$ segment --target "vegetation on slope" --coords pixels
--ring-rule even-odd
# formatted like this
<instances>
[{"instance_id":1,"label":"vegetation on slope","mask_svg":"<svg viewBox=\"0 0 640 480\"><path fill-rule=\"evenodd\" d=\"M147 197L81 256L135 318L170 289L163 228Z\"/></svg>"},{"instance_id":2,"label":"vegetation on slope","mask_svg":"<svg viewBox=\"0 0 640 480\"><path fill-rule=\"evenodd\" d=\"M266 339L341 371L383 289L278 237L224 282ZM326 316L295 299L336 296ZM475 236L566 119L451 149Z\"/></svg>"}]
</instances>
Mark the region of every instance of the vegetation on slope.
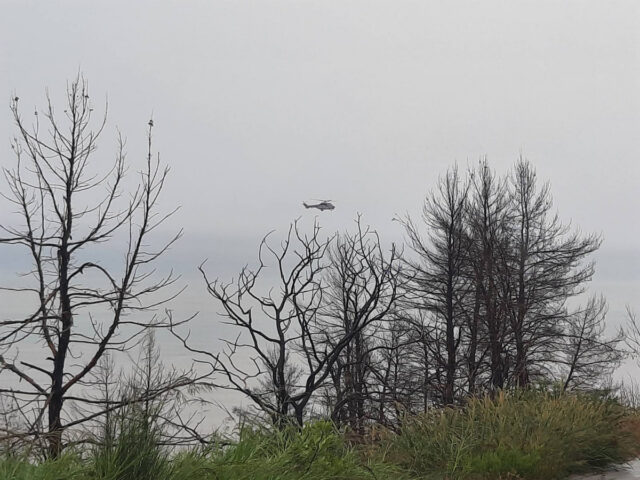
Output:
<instances>
[{"instance_id":1,"label":"vegetation on slope","mask_svg":"<svg viewBox=\"0 0 640 480\"><path fill-rule=\"evenodd\" d=\"M572 473L598 470L622 462L636 454L640 443L638 433L639 418L635 412L610 399L588 395L551 394L546 392L528 391L470 400L464 408L435 409L427 414L406 418L399 433L383 432L357 443L347 441L350 435L337 431L330 422L320 421L307 424L301 429L293 427L275 431L259 427L242 428L231 445L220 442L204 449L195 449L171 454L156 443L159 433L153 423L132 413L125 419L121 418L116 437L103 445L84 451L68 451L56 460L34 463L23 457L7 456L0 463L0 477L4 480L255 480L388 479L544 479L563 478Z\"/></svg>"},{"instance_id":2,"label":"vegetation on slope","mask_svg":"<svg viewBox=\"0 0 640 480\"><path fill-rule=\"evenodd\" d=\"M629 430L625 428L633 414L613 400L586 395L569 395L530 391L499 395L495 398L470 399L465 408L437 410L406 421L401 434L394 439L392 452L393 460L419 475L436 472L447 478L512 478L540 479L563 478L569 474L601 469L624 461L633 455L634 440Z\"/></svg>"}]
</instances>

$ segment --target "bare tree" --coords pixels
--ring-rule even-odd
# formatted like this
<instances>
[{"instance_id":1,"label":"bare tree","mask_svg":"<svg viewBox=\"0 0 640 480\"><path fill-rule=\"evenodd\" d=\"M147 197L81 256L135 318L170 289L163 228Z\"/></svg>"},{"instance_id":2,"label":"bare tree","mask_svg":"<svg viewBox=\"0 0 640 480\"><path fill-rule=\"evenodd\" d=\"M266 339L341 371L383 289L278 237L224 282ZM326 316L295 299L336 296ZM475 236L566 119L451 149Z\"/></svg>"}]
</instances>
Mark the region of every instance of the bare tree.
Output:
<instances>
[{"instance_id":1,"label":"bare tree","mask_svg":"<svg viewBox=\"0 0 640 480\"><path fill-rule=\"evenodd\" d=\"M380 243L368 241L375 234L360 230L354 237L343 237L336 248L345 261L342 265L344 277L362 297L345 296L347 319L333 335L327 335L327 278L328 261L325 255L333 239L321 240L319 226L315 223L310 234L304 235L295 221L279 248L272 248L266 236L259 248L259 266L256 270L242 269L237 281L225 284L209 280L201 266L209 292L222 308L226 323L236 328L238 335L232 339L225 340L226 346L223 352L215 353L196 348L189 343L189 336L174 332L192 352L214 367L220 376L213 384L218 387L244 393L278 427L292 422L301 426L313 396L326 382L348 346L353 346L354 339L369 325L383 318L394 303L388 299L397 297L397 287L391 279L396 262L380 260ZM272 286L261 284L270 265L278 274Z\"/></svg>"},{"instance_id":2,"label":"bare tree","mask_svg":"<svg viewBox=\"0 0 640 480\"><path fill-rule=\"evenodd\" d=\"M431 400L433 372L427 358L420 356L422 352L420 348L425 346L413 319L401 312L387 326L385 334L382 339L375 364L375 377L377 381L377 412L376 419L378 423L393 429L398 429L406 414L414 414L427 409Z\"/></svg>"},{"instance_id":3,"label":"bare tree","mask_svg":"<svg viewBox=\"0 0 640 480\"><path fill-rule=\"evenodd\" d=\"M323 258L331 240L321 240L319 226L315 224L310 235L302 235L297 222L292 224L285 239L277 250L268 243L268 234L261 243L259 250L259 267L255 270L243 268L236 282L223 283L218 280L210 281L202 265L200 269L207 284L208 291L222 308L226 323L236 328L238 333L235 338L225 340L226 348L221 352L211 352L196 348L189 342L189 336L173 330L185 347L218 372L222 380L214 380L213 385L219 388L239 391L245 395L277 425L283 425L293 420L302 426L305 410L314 392L322 385L339 353L354 333L342 340L336 351L321 350L317 335L318 317L324 291L320 276L326 267ZM265 277L267 266L273 266L277 275L277 285L271 288L258 283ZM300 366L299 383L291 384L292 363ZM274 263L269 265L268 258Z\"/></svg>"},{"instance_id":4,"label":"bare tree","mask_svg":"<svg viewBox=\"0 0 640 480\"><path fill-rule=\"evenodd\" d=\"M472 371L477 373L479 360L475 356L484 342L489 355L489 367L490 375L489 388L494 390L503 388L507 379L509 366L508 345L508 324L503 299L500 294L500 278L504 273L502 258L507 248L507 230L509 223L509 212L505 184L490 168L486 159L479 163L478 167L470 172L470 197L466 215L469 228L469 240L468 257L476 295L473 313L471 318L476 334L481 326L486 334L486 338L475 338L471 346L474 358L469 358L469 363L473 363Z\"/></svg>"},{"instance_id":5,"label":"bare tree","mask_svg":"<svg viewBox=\"0 0 640 480\"><path fill-rule=\"evenodd\" d=\"M177 292L161 293L177 280L172 274L154 280L154 263L178 237L179 233L154 250L150 248L150 236L172 212L160 214L156 207L168 172L152 154L151 134L153 122L149 122L146 165L139 175L139 182L127 197L122 196L126 176L124 140L119 136L115 158L108 169L101 171L93 160L98 139L106 124L106 114L95 124L87 82L78 77L67 87L65 111L58 114L48 96L45 110L35 114L32 127L20 113L18 96L12 100L11 108L18 132L12 143L17 160L16 168L3 171L10 190L4 196L15 208L21 220L16 226L0 225L4 235L0 243L25 248L33 268L23 276L30 283L26 286L3 287L7 291L33 298L23 303L32 309L21 318L0 321L0 374L5 378L0 389L2 395L12 397L23 413L32 412L26 434L35 436L45 435L50 456L57 457L64 447L63 432L96 417L100 412L74 419L65 414L66 404L96 405L95 399L86 394L86 383L102 357L110 351L126 351L138 343L147 329L166 324L159 317L145 312L174 296ZM109 252L121 242L124 247L121 261L105 260ZM27 355L28 346L37 351Z\"/></svg>"},{"instance_id":6,"label":"bare tree","mask_svg":"<svg viewBox=\"0 0 640 480\"><path fill-rule=\"evenodd\" d=\"M429 313L418 309L416 313L406 320L407 347L403 358L407 363L406 374L412 382L408 393L415 399L416 412L426 413L434 405L439 405L443 403L442 360L441 350L442 342L438 338L438 330L429 319Z\"/></svg>"},{"instance_id":7,"label":"bare tree","mask_svg":"<svg viewBox=\"0 0 640 480\"><path fill-rule=\"evenodd\" d=\"M625 344L633 356L640 357L640 325L638 321L636 312L629 306L626 307L627 315L626 329L624 330L625 336Z\"/></svg>"},{"instance_id":8,"label":"bare tree","mask_svg":"<svg viewBox=\"0 0 640 480\"><path fill-rule=\"evenodd\" d=\"M521 158L507 177L498 177L485 159L469 172L469 179L463 181L454 167L439 183L438 190L426 200L423 210L426 235L409 218L403 221L414 257L407 259L413 276L410 285L411 303L404 312L422 321L424 328L414 347L414 359L424 358L429 384L428 390L432 402L450 404L463 395L513 386L525 387L534 380L552 377L563 357L565 336L576 319L567 306L569 299L583 293L594 272L594 264L587 259L601 244L597 235L583 235L561 222L553 207L549 184L538 184L533 166ZM415 316L413 309L423 314Z\"/></svg>"},{"instance_id":9,"label":"bare tree","mask_svg":"<svg viewBox=\"0 0 640 480\"><path fill-rule=\"evenodd\" d=\"M376 401L376 378L377 358L381 350L387 348L381 339L389 329L389 324L397 319L396 310L403 295L400 258L394 245L387 254L383 253L378 233L362 226L361 219L357 218L355 232L339 235L329 252L330 266L327 272L326 307L323 312L323 322L327 348L333 350L338 347L343 338L351 336L331 368L330 377L335 397L331 407L331 417L335 422L349 424L353 432L364 433L365 423L371 417Z\"/></svg>"},{"instance_id":10,"label":"bare tree","mask_svg":"<svg viewBox=\"0 0 640 480\"><path fill-rule=\"evenodd\" d=\"M625 336L624 332L620 330L617 335L609 338L605 335L607 304L603 297L591 297L584 308L578 308L568 319L569 324L564 336L565 343L560 363L565 367L565 375L563 385L563 390L572 389L593 388L605 381L624 358L624 353L620 346Z\"/></svg>"},{"instance_id":11,"label":"bare tree","mask_svg":"<svg viewBox=\"0 0 640 480\"><path fill-rule=\"evenodd\" d=\"M529 385L531 373L541 374L548 362L554 358L557 345L554 341L562 337L562 326L567 315L566 301L583 292L585 283L590 280L594 272L594 263L583 261L600 246L601 240L595 235L582 236L577 232L571 232L551 210L553 205L548 182L538 186L534 167L528 162L520 157L510 177L509 192L510 208L509 249L501 251L507 256L503 260L504 269L503 282L504 303L507 309L516 354L512 376L517 386ZM592 309L596 305L590 302Z\"/></svg>"},{"instance_id":12,"label":"bare tree","mask_svg":"<svg viewBox=\"0 0 640 480\"><path fill-rule=\"evenodd\" d=\"M464 183L459 175L457 167L453 167L439 181L437 190L426 199L423 208L423 222L429 232L426 240L415 223L409 218L403 221L411 249L417 254L418 259L414 261L409 260L412 278L411 289L416 308L426 310L432 315L435 328L443 333L444 341L444 353L438 349L433 352L435 360L440 363L446 376L442 384L442 397L444 405L454 404L458 365L458 349L461 339L462 318L461 309L468 294L470 283L464 272L464 264L468 245L464 222L467 203L468 184Z\"/></svg>"},{"instance_id":13,"label":"bare tree","mask_svg":"<svg viewBox=\"0 0 640 480\"><path fill-rule=\"evenodd\" d=\"M200 388L191 370L179 370L163 362L161 350L156 341L154 330L148 330L145 336L131 373L120 383L119 400L139 415L140 421L149 424L158 434L158 444L168 447L210 443L197 432L202 419L190 405L201 401L198 395Z\"/></svg>"}]
</instances>

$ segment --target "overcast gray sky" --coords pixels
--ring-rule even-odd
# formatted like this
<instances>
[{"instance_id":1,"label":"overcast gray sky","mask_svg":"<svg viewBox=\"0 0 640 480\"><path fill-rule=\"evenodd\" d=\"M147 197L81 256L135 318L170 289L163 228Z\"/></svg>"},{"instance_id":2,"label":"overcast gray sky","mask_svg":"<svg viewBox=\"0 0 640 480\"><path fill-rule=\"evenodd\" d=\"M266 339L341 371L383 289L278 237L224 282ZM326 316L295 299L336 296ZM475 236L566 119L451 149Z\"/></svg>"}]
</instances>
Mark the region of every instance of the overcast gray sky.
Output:
<instances>
[{"instance_id":1,"label":"overcast gray sky","mask_svg":"<svg viewBox=\"0 0 640 480\"><path fill-rule=\"evenodd\" d=\"M212 276L228 277L253 258L261 235L274 228L282 232L293 218L317 214L303 209L300 201L324 197L336 201L337 210L318 215L327 231L347 229L358 211L387 241L401 241L402 233L393 215L416 212L437 178L454 161L464 166L486 154L494 168L503 173L521 153L536 165L540 177L550 180L560 217L587 231L605 235L592 291L604 293L610 299L612 320L620 320L626 302L640 309L640 227L638 222L640 169L640 2L631 1L341 1L48 1L0 0L0 100L8 107L10 96L17 93L26 112L43 102L45 86L56 96L79 70L88 78L95 103L109 95L110 120L96 158L112 159L117 125L128 138L128 152L134 163L143 158L145 127L152 112L155 122L155 146L172 169L163 206L183 205L172 226L185 228L185 236L168 258L193 286L173 307L186 313L197 308L209 317L215 309L204 300L202 284L191 279L199 262L208 257ZM15 162L8 145L13 128L7 107L0 117L0 165L9 166ZM13 253L1 249L0 260L7 266ZM2 220L8 217L6 202L0 211Z\"/></svg>"}]
</instances>

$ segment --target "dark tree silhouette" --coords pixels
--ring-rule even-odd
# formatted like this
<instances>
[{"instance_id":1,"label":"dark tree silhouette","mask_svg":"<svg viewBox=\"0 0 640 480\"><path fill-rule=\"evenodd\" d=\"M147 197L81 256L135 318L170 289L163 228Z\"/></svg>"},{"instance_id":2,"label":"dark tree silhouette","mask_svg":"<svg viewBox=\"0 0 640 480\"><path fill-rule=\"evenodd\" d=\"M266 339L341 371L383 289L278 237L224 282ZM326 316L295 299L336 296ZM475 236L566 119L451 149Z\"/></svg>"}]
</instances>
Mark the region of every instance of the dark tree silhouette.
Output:
<instances>
[{"instance_id":1,"label":"dark tree silhouette","mask_svg":"<svg viewBox=\"0 0 640 480\"><path fill-rule=\"evenodd\" d=\"M342 275L360 297L352 296L345 290L345 313L348 317L340 328L328 334L327 279L329 264L326 254L334 238L321 239L319 226L315 223L310 234L304 235L295 221L279 248L272 248L266 236L259 248L259 266L256 270L242 269L237 281L227 284L209 280L201 267L209 292L222 308L226 323L237 329L237 336L226 340L225 351L217 353L198 349L190 345L188 336L175 331L186 347L216 369L218 376L213 382L216 387L238 391L245 395L278 426L294 423L301 426L313 396L325 383L346 349L353 346L355 338L368 326L384 317L392 306L397 295L397 286L394 282L396 262L382 259L379 243L369 241L371 234L359 229L355 236L341 237L335 252L343 258L342 271L333 275ZM272 286L261 284L269 265L277 272L276 284ZM390 258L397 258L393 250Z\"/></svg>"},{"instance_id":2,"label":"dark tree silhouette","mask_svg":"<svg viewBox=\"0 0 640 480\"><path fill-rule=\"evenodd\" d=\"M412 318L417 331L411 357L424 365L421 391L435 404L452 404L466 396L512 386L525 387L533 381L553 378L559 363L564 363L565 337L576 319L567 306L569 299L583 293L594 272L594 264L587 259L601 244L597 235L583 235L561 222L553 207L549 184L538 184L533 166L521 158L507 177L496 176L485 159L469 171L467 180L461 179L456 168L451 169L439 182L437 191L429 196L424 204L422 228L409 218L403 220L412 254L406 258L412 280L408 284L410 302L403 308L405 316Z\"/></svg>"},{"instance_id":3,"label":"dark tree silhouette","mask_svg":"<svg viewBox=\"0 0 640 480\"><path fill-rule=\"evenodd\" d=\"M259 245L259 267L255 271L244 267L235 282L222 283L218 280L210 281L201 264L200 270L206 282L209 293L222 308L226 323L236 328L237 336L225 340L226 348L221 352L211 352L196 348L189 342L189 336L174 329L174 333L201 362L209 364L219 375L211 384L218 388L239 391L251 399L260 411L268 415L275 425L282 426L293 421L301 425L304 419L304 412L313 394L323 383L342 348L350 341L356 330L350 331L335 351L325 351L318 339L318 318L324 292L321 277L326 266L323 258L331 240L321 240L319 226L315 224L310 235L302 235L297 222L292 224L285 239L277 249L268 244L268 234ZM268 267L273 267L277 275L277 284L274 288L260 284ZM299 366L300 370L293 375L291 371Z\"/></svg>"},{"instance_id":4,"label":"dark tree silhouette","mask_svg":"<svg viewBox=\"0 0 640 480\"><path fill-rule=\"evenodd\" d=\"M409 218L403 221L411 249L417 254L417 261L408 260L412 278L411 286L412 296L416 308L426 310L433 318L433 323L438 335L444 339L444 352L435 349L433 358L445 373L445 378L441 385L443 404L450 405L454 403L458 365L457 355L461 339L461 309L468 294L470 283L464 271L468 241L464 223L467 200L468 185L460 178L457 167L453 167L439 181L437 190L427 198L423 207L423 222L428 232L426 240L417 225Z\"/></svg>"},{"instance_id":5,"label":"dark tree silhouette","mask_svg":"<svg viewBox=\"0 0 640 480\"><path fill-rule=\"evenodd\" d=\"M611 374L624 358L625 354L621 347L625 334L621 329L614 337L607 337L605 333L606 323L607 304L603 297L591 297L585 306L578 309L568 317L568 327L564 337L565 342L560 363L564 366L565 375L563 385L563 390L572 389L576 390L596 388L600 385L609 381Z\"/></svg>"},{"instance_id":6,"label":"dark tree silhouette","mask_svg":"<svg viewBox=\"0 0 640 480\"><path fill-rule=\"evenodd\" d=\"M540 375L544 372L545 364L554 359L557 347L555 340L562 337L562 328L567 315L566 302L572 297L583 292L585 283L590 280L594 272L594 264L584 260L600 246L600 240L596 235L581 236L579 232L570 232L569 227L562 224L557 214L552 213L553 205L548 182L538 186L534 169L531 164L521 158L516 164L510 177L509 205L511 210L509 230L509 248L504 259L505 271L503 289L515 354L512 376L515 384L522 387L530 383L532 373Z\"/></svg>"},{"instance_id":7,"label":"dark tree silhouette","mask_svg":"<svg viewBox=\"0 0 640 480\"><path fill-rule=\"evenodd\" d=\"M478 331L481 327L486 333L485 345L489 355L490 388L494 390L504 388L508 373L507 339L508 329L505 307L500 294L500 278L504 274L502 258L507 249L507 229L509 225L509 212L505 184L490 168L488 162L484 159L470 174L470 195L467 213L470 239L468 253L476 296L472 321L474 326ZM472 351L477 352L481 343L479 338L472 343ZM478 359L469 357L476 371Z\"/></svg>"},{"instance_id":8,"label":"dark tree silhouette","mask_svg":"<svg viewBox=\"0 0 640 480\"><path fill-rule=\"evenodd\" d=\"M112 410L116 405L105 405L87 393L87 379L108 351L126 351L138 343L148 328L166 325L163 320L144 311L161 304L177 292L162 294L176 280L171 274L154 280L153 264L180 235L176 235L154 250L150 248L150 235L172 212L161 215L156 206L168 173L151 153L151 122L149 122L147 159L138 183L127 197L123 197L126 168L123 138L119 137L114 162L103 172L94 160L98 139L105 126L106 114L96 123L92 121L93 109L86 80L77 77L67 88L64 112L58 114L48 96L45 110L36 114L31 127L21 114L17 97L10 103L18 134L11 143L17 159L15 169L3 171L10 190L3 196L16 210L20 219L15 226L2 225L2 245L20 247L28 253L32 267L25 275L27 286L3 287L24 298L26 312L23 317L0 321L0 393L13 399L16 408L28 421L24 435L46 440L49 456L58 456L64 447L64 430L90 420L105 410ZM93 405L99 410L75 419L66 407L69 403L86 406ZM113 252L120 241L124 247L121 261L103 261L106 251ZM28 347L38 343L44 348L28 354Z\"/></svg>"},{"instance_id":9,"label":"dark tree silhouette","mask_svg":"<svg viewBox=\"0 0 640 480\"><path fill-rule=\"evenodd\" d=\"M362 226L360 218L357 219L355 232L338 235L329 251L330 264L327 270L327 286L322 320L328 349L335 350L343 338L351 336L333 365L330 374L334 397L331 403L331 416L334 421L349 425L354 432L364 434L365 422L372 417L380 393L377 372L380 351L386 348L381 339L389 329L389 324L396 320L396 309L403 296L400 259L394 245L388 254L384 253L376 232Z\"/></svg>"}]
</instances>

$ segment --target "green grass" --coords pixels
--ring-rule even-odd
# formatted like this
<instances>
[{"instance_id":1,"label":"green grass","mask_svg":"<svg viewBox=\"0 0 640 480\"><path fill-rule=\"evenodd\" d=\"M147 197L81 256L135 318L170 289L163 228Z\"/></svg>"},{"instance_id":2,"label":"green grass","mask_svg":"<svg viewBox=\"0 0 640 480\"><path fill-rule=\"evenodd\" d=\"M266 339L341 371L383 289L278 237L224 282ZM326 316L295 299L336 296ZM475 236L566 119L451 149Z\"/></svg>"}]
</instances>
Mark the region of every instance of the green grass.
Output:
<instances>
[{"instance_id":1,"label":"green grass","mask_svg":"<svg viewBox=\"0 0 640 480\"><path fill-rule=\"evenodd\" d=\"M262 480L279 479L355 479L389 478L393 474L397 479L406 478L399 467L368 459L363 459L356 450L346 444L342 435L328 422L316 422L306 426L300 431L292 429L277 432L259 431L248 429L242 431L237 445L231 448L205 454L204 461L215 476L201 478Z\"/></svg>"},{"instance_id":2,"label":"green grass","mask_svg":"<svg viewBox=\"0 0 640 480\"><path fill-rule=\"evenodd\" d=\"M314 422L299 430L292 428L281 431L273 431L246 428L241 431L237 443L229 447L216 447L180 453L171 457L150 442L149 432L145 433L143 424L137 431L132 424L123 431L112 445L93 450L89 458L82 460L79 456L65 455L56 461L33 464L26 461L9 457L0 462L0 479L5 480L152 480L303 480L342 479L349 480L393 478L399 480L412 478L399 467L362 457L355 449L347 445L343 436L328 422Z\"/></svg>"},{"instance_id":3,"label":"green grass","mask_svg":"<svg viewBox=\"0 0 640 480\"><path fill-rule=\"evenodd\" d=\"M84 480L88 479L86 466L76 455L70 454L66 454L54 461L48 461L36 464L27 461L21 458L13 457L6 457L0 460L0 479L5 480Z\"/></svg>"},{"instance_id":4,"label":"green grass","mask_svg":"<svg viewBox=\"0 0 640 480\"><path fill-rule=\"evenodd\" d=\"M634 440L624 428L629 412L614 401L589 396L559 395L542 392L522 392L508 395L502 394L495 398L472 399L465 408L439 410L406 420L401 434L393 440L390 454L394 461L418 475L437 473L448 478L509 478L542 479L565 478L568 474L597 470L624 461L633 455Z\"/></svg>"},{"instance_id":5,"label":"green grass","mask_svg":"<svg viewBox=\"0 0 640 480\"><path fill-rule=\"evenodd\" d=\"M116 434L101 447L81 452L68 452L58 460L35 464L16 457L7 457L0 461L0 480L305 480L341 479L345 480L384 479L402 480L435 479L545 479L564 478L570 473L592 471L623 461L638 452L639 417L613 401L587 396L554 395L542 392L525 392L489 398L471 400L465 408L439 410L406 419L399 435L390 433L366 446L350 446L343 435L327 422L310 423L301 430L293 428L277 431L260 428L242 428L234 445L191 450L172 455L156 445L158 430L152 423L137 415L121 417L113 430Z\"/></svg>"},{"instance_id":6,"label":"green grass","mask_svg":"<svg viewBox=\"0 0 640 480\"><path fill-rule=\"evenodd\" d=\"M168 452L158 446L161 439L161 429L157 423L155 414L145 414L137 405L132 405L119 412L104 429L101 436L101 445L93 449L87 466L92 478L103 480L124 480L128 479L145 480L155 480L170 477L171 467Z\"/></svg>"}]
</instances>

